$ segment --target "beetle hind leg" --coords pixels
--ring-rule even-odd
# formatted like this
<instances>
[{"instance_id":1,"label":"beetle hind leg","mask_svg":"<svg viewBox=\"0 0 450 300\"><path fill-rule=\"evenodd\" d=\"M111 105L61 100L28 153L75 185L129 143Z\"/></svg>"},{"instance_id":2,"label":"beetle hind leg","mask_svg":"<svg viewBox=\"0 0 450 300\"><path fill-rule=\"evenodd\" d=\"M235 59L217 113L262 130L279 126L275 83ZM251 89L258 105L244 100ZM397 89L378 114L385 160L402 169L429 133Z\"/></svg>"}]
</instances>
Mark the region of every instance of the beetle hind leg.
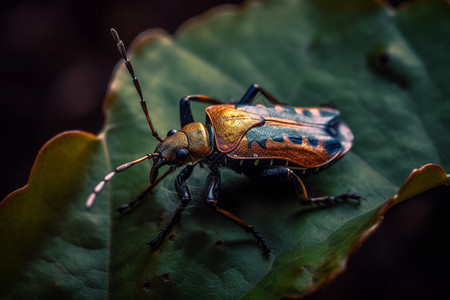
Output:
<instances>
[{"instance_id":1,"label":"beetle hind leg","mask_svg":"<svg viewBox=\"0 0 450 300\"><path fill-rule=\"evenodd\" d=\"M318 205L323 204L336 204L350 199L354 199L358 201L363 198L357 194L350 194L348 193L336 196L326 196L322 197L310 198L308 195L305 187L299 176L292 170L288 168L272 168L272 169L250 170L252 171L246 170L244 173L249 177L257 180L268 181L291 181L294 185L297 196L301 204L306 205L310 205L313 203Z\"/></svg>"},{"instance_id":2,"label":"beetle hind leg","mask_svg":"<svg viewBox=\"0 0 450 300\"><path fill-rule=\"evenodd\" d=\"M347 194L343 194L336 196L328 196L312 198L308 198L308 202L306 204L314 203L317 204L323 204L321 203L328 204L337 204L347 200L352 199L359 201L364 198L357 194L351 194L345 193Z\"/></svg>"},{"instance_id":3,"label":"beetle hind leg","mask_svg":"<svg viewBox=\"0 0 450 300\"><path fill-rule=\"evenodd\" d=\"M230 220L242 228L247 232L251 233L263 249L264 255L272 252L271 248L267 242L260 233L255 230L255 227L247 223L241 219L234 215L228 211L221 208L217 205L218 191L220 187L220 174L218 170L213 170L209 175L207 181L207 195L206 200L207 204L213 207L216 211Z\"/></svg>"},{"instance_id":4,"label":"beetle hind leg","mask_svg":"<svg viewBox=\"0 0 450 300\"><path fill-rule=\"evenodd\" d=\"M363 198L357 194L351 194L347 193L336 196L327 196L311 198L307 195L306 189L303 183L297 174L293 171L289 169L289 179L294 182L296 192L299 200L301 204L306 205L310 205L313 203L318 205L323 204L337 204L350 199L354 199L358 201Z\"/></svg>"}]
</instances>

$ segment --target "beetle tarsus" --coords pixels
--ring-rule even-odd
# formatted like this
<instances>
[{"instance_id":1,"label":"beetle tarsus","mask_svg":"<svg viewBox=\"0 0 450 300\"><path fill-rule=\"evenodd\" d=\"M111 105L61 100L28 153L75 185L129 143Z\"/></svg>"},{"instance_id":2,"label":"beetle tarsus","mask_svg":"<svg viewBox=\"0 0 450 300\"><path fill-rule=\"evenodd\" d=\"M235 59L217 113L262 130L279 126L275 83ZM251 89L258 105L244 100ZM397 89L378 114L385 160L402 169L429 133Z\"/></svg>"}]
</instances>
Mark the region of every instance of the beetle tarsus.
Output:
<instances>
[{"instance_id":1,"label":"beetle tarsus","mask_svg":"<svg viewBox=\"0 0 450 300\"><path fill-rule=\"evenodd\" d=\"M160 233L159 232L158 236L151 241L147 243L151 248L153 252L157 247L171 231L173 226L181 219L181 214L184 210L187 205L190 201L190 199L188 198L183 198L182 200L181 198L181 203L176 210L174 214L170 220L164 227Z\"/></svg>"},{"instance_id":2,"label":"beetle tarsus","mask_svg":"<svg viewBox=\"0 0 450 300\"><path fill-rule=\"evenodd\" d=\"M354 194L346 193L347 194L343 194L337 197L343 200L353 199L359 202L360 202L361 199L366 199L364 198L358 194Z\"/></svg>"},{"instance_id":3,"label":"beetle tarsus","mask_svg":"<svg viewBox=\"0 0 450 300\"><path fill-rule=\"evenodd\" d=\"M134 200L117 208L116 210L122 215L124 214L129 210L130 210L137 204L143 200L145 195L147 194L147 191L146 191L143 193Z\"/></svg>"},{"instance_id":4,"label":"beetle tarsus","mask_svg":"<svg viewBox=\"0 0 450 300\"><path fill-rule=\"evenodd\" d=\"M151 240L153 241L147 242L147 244L150 248L151 253L152 252L157 250L158 249L158 245L159 245L162 239L161 237L161 239L155 238L156 239Z\"/></svg>"},{"instance_id":5,"label":"beetle tarsus","mask_svg":"<svg viewBox=\"0 0 450 300\"><path fill-rule=\"evenodd\" d=\"M153 189L153 185L151 185L143 192L136 198L128 203L120 206L121 207L116 208L117 212L118 212L122 215L126 213L126 212L130 210L136 205L143 201L152 190Z\"/></svg>"},{"instance_id":6,"label":"beetle tarsus","mask_svg":"<svg viewBox=\"0 0 450 300\"><path fill-rule=\"evenodd\" d=\"M264 239L260 233L256 231L254 227L251 227L247 229L247 231L253 234L253 235L256 239L258 243L263 249L263 254L267 254L272 253L272 249L265 239Z\"/></svg>"},{"instance_id":7,"label":"beetle tarsus","mask_svg":"<svg viewBox=\"0 0 450 300\"><path fill-rule=\"evenodd\" d=\"M338 204L348 200L351 199L357 200L359 203L361 199L365 199L364 198L357 194L353 194L345 193L347 194L343 194L336 196L329 196L313 198L308 198L308 200L305 204L311 205L313 203L317 205L323 204L332 205Z\"/></svg>"},{"instance_id":8,"label":"beetle tarsus","mask_svg":"<svg viewBox=\"0 0 450 300\"><path fill-rule=\"evenodd\" d=\"M158 236L146 244L151 248L151 251L155 251L158 247L159 245L168 233L169 233L172 226L171 227L169 222L163 229L158 235Z\"/></svg>"},{"instance_id":9,"label":"beetle tarsus","mask_svg":"<svg viewBox=\"0 0 450 300\"><path fill-rule=\"evenodd\" d=\"M116 209L118 213L119 212L121 214L122 214L130 207L129 204L124 204L126 205L123 205L119 207Z\"/></svg>"}]
</instances>

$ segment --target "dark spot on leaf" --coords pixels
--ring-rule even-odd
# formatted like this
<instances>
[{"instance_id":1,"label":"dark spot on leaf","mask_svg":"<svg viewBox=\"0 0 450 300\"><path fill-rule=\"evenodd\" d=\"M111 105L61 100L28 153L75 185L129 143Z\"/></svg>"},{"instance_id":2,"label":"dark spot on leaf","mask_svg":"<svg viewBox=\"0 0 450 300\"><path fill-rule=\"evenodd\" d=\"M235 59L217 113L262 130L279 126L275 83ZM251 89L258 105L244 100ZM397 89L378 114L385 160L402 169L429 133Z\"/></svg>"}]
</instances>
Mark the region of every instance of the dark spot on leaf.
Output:
<instances>
[{"instance_id":1,"label":"dark spot on leaf","mask_svg":"<svg viewBox=\"0 0 450 300\"><path fill-rule=\"evenodd\" d=\"M407 66L403 60L405 59L399 56L395 56L387 51L387 46L383 45L374 49L368 56L367 62L369 67L379 76L387 80L396 84L403 89L407 89L410 84L410 76L408 72Z\"/></svg>"},{"instance_id":2,"label":"dark spot on leaf","mask_svg":"<svg viewBox=\"0 0 450 300\"><path fill-rule=\"evenodd\" d=\"M163 281L168 282L166 281L170 281L170 275L167 273L162 274L161 276L163 280Z\"/></svg>"},{"instance_id":3,"label":"dark spot on leaf","mask_svg":"<svg viewBox=\"0 0 450 300\"><path fill-rule=\"evenodd\" d=\"M162 208L158 213L157 217L156 218L156 222L157 226L160 226L164 224L164 220L163 216L165 211Z\"/></svg>"},{"instance_id":4,"label":"dark spot on leaf","mask_svg":"<svg viewBox=\"0 0 450 300\"><path fill-rule=\"evenodd\" d=\"M377 60L378 64L380 67L384 67L389 63L390 59L390 57L388 53L385 52L379 55Z\"/></svg>"},{"instance_id":5,"label":"dark spot on leaf","mask_svg":"<svg viewBox=\"0 0 450 300\"><path fill-rule=\"evenodd\" d=\"M408 85L406 81L402 81L404 82L399 82L398 84L400 87L401 88L404 90L406 90L408 87Z\"/></svg>"},{"instance_id":6,"label":"dark spot on leaf","mask_svg":"<svg viewBox=\"0 0 450 300\"><path fill-rule=\"evenodd\" d=\"M149 291L150 289L150 283L147 279L144 281L143 288L145 291Z\"/></svg>"},{"instance_id":7,"label":"dark spot on leaf","mask_svg":"<svg viewBox=\"0 0 450 300\"><path fill-rule=\"evenodd\" d=\"M222 247L223 249L223 245L224 245L222 241L221 240L217 240L219 241L216 241L215 246L216 244L216 247L221 249Z\"/></svg>"},{"instance_id":8,"label":"dark spot on leaf","mask_svg":"<svg viewBox=\"0 0 450 300\"><path fill-rule=\"evenodd\" d=\"M176 234L173 233L169 235L169 239L170 241L174 241L176 237Z\"/></svg>"}]
</instances>

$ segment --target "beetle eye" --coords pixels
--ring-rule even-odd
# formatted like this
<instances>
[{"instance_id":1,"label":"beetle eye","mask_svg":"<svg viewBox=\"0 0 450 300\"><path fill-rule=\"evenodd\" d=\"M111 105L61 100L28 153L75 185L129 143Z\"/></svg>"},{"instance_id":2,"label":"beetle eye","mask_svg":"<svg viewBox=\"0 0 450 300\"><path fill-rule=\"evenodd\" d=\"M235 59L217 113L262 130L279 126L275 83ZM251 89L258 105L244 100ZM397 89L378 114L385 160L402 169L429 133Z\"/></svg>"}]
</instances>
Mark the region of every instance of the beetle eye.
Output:
<instances>
[{"instance_id":1,"label":"beetle eye","mask_svg":"<svg viewBox=\"0 0 450 300\"><path fill-rule=\"evenodd\" d=\"M181 162L185 161L186 160L188 155L188 151L185 149L179 149L178 151L177 149L176 155L176 159Z\"/></svg>"},{"instance_id":2,"label":"beetle eye","mask_svg":"<svg viewBox=\"0 0 450 300\"><path fill-rule=\"evenodd\" d=\"M178 131L174 129L173 129L169 131L168 130L167 136L170 136L176 133Z\"/></svg>"}]
</instances>

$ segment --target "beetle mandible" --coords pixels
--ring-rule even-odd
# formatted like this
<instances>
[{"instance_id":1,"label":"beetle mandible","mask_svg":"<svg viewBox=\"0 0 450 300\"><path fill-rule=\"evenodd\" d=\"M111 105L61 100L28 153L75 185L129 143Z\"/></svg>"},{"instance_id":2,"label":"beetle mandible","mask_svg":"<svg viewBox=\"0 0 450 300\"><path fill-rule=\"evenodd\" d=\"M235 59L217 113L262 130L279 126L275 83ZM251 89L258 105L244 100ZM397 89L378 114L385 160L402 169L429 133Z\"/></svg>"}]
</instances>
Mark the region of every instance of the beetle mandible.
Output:
<instances>
[{"instance_id":1,"label":"beetle mandible","mask_svg":"<svg viewBox=\"0 0 450 300\"><path fill-rule=\"evenodd\" d=\"M127 57L125 47L116 30L110 29L140 98L140 103L153 135L159 142L154 152L138 159L119 166L107 175L93 190L86 203L86 208L90 208L106 183L112 179L115 174L148 159L153 159L153 165L150 172L150 185L145 192L129 203L118 208L121 213L143 200L150 191L169 174L179 167L185 166L175 179L175 188L181 203L170 220L157 237L148 243L154 250L180 219L180 215L192 198L186 181L191 175L195 166L201 163L209 167L210 172L206 180L206 203L218 212L253 235L265 253L271 252L271 248L267 242L254 227L218 205L218 193L221 183L219 168L226 167L253 179L272 181L289 181L293 183L298 198L301 204L337 203L349 199L361 200L359 195L346 193L341 195L310 198L300 177L321 171L335 162L348 152L352 146L353 134L347 125L338 119L339 111L328 107L317 107L301 108L284 106L271 94L256 84L252 85L237 104L224 104L217 100L203 95L192 95L182 98L180 102L180 117L182 129L178 131L172 129L163 140L153 127L142 92L131 63ZM213 105L206 108L207 121L203 124L194 121L190 105L191 101ZM257 94L262 94L272 105L251 105ZM166 165L170 166L168 170L158 177L158 169Z\"/></svg>"}]
</instances>

